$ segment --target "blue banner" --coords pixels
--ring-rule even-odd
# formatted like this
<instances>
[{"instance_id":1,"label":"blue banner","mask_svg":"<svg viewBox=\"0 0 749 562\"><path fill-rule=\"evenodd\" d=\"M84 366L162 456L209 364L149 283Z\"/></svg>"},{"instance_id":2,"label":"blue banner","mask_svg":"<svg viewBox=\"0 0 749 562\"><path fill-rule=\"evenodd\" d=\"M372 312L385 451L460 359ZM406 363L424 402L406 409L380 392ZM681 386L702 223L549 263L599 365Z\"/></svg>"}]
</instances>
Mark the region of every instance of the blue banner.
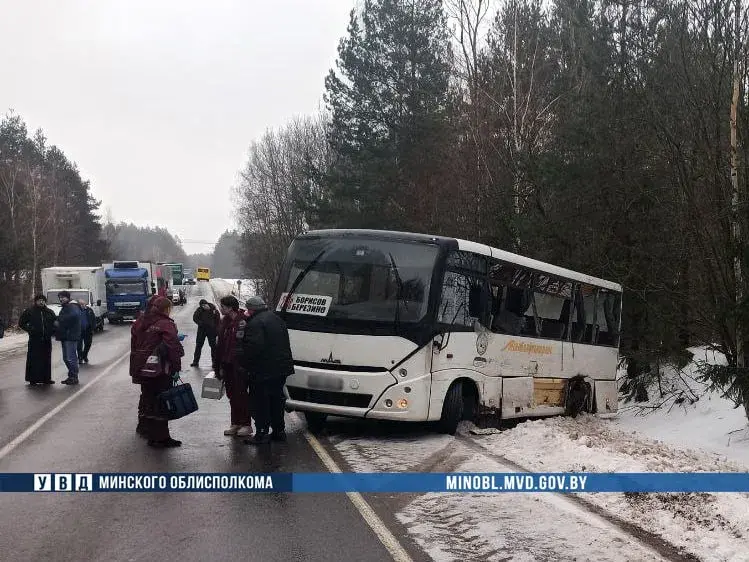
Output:
<instances>
[{"instance_id":1,"label":"blue banner","mask_svg":"<svg viewBox=\"0 0 749 562\"><path fill-rule=\"evenodd\" d=\"M276 492L331 493L359 492L364 493L412 493L445 492L471 493L544 492L576 493L587 492L749 492L749 473L335 473L60 473L0 473L0 492Z\"/></svg>"}]
</instances>

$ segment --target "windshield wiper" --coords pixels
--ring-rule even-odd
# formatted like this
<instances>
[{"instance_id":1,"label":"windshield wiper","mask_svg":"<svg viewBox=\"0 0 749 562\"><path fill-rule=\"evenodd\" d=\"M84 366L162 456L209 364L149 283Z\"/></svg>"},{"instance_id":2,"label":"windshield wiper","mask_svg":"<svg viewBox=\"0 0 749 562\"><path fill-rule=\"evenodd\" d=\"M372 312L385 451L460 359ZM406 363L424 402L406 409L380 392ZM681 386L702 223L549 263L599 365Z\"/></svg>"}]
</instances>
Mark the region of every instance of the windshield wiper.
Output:
<instances>
[{"instance_id":1,"label":"windshield wiper","mask_svg":"<svg viewBox=\"0 0 749 562\"><path fill-rule=\"evenodd\" d=\"M309 263L307 267L298 274L285 299L281 311L280 311L282 315L286 313L286 309L291 301L292 296L303 279L327 251L325 248Z\"/></svg>"},{"instance_id":2,"label":"windshield wiper","mask_svg":"<svg viewBox=\"0 0 749 562\"><path fill-rule=\"evenodd\" d=\"M393 272L395 276L398 287L398 292L396 298L396 307L394 321L394 325L396 336L400 331L400 305L402 298L403 288L403 284L398 268L391 252L388 255ZM407 311L408 309L407 304L404 303Z\"/></svg>"}]
</instances>

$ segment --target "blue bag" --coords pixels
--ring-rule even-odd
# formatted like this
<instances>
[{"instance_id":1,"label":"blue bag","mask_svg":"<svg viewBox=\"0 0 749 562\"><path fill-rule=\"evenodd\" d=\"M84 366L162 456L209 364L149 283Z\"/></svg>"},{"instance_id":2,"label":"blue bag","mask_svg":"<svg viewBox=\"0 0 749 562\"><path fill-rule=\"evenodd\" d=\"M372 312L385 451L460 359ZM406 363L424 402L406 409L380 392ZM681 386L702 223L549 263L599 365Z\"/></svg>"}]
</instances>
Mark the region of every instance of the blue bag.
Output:
<instances>
[{"instance_id":1,"label":"blue bag","mask_svg":"<svg viewBox=\"0 0 749 562\"><path fill-rule=\"evenodd\" d=\"M159 398L162 404L165 415L171 420L176 420L188 415L198 410L198 404L191 386L189 383L181 383L181 379L179 384L177 384L171 388L159 394Z\"/></svg>"}]
</instances>

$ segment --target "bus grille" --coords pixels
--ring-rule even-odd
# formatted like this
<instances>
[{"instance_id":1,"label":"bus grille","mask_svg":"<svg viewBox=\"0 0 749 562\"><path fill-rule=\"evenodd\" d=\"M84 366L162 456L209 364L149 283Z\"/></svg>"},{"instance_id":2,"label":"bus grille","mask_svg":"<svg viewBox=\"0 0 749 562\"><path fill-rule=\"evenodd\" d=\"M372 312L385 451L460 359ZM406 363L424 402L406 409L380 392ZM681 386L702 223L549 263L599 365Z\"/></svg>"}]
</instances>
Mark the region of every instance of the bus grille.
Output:
<instances>
[{"instance_id":1,"label":"bus grille","mask_svg":"<svg viewBox=\"0 0 749 562\"><path fill-rule=\"evenodd\" d=\"M372 394L359 394L339 392L325 391L314 389L308 389L297 387L287 386L290 398L294 400L313 403L349 407L364 408L368 407L372 399Z\"/></svg>"}]
</instances>

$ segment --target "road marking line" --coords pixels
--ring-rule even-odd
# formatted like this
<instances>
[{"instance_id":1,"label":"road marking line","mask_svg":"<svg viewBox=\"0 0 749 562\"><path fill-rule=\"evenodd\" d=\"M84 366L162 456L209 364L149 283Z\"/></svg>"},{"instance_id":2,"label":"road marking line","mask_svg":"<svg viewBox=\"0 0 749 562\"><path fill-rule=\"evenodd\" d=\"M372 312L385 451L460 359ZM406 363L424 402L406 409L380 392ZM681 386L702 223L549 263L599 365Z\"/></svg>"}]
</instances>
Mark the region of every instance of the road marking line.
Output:
<instances>
[{"instance_id":1,"label":"road marking line","mask_svg":"<svg viewBox=\"0 0 749 562\"><path fill-rule=\"evenodd\" d=\"M377 536L396 562L413 562L411 558L396 538L390 531L385 524L378 516L367 502L358 492L345 492L365 521ZM317 439L305 429L303 434L310 445L329 471L333 473L341 473L343 472Z\"/></svg>"},{"instance_id":2,"label":"road marking line","mask_svg":"<svg viewBox=\"0 0 749 562\"><path fill-rule=\"evenodd\" d=\"M102 378L108 374L126 358L130 356L130 351L117 359L103 371L86 384L76 392L63 401L1 449L0 450L0 459L2 459L32 435L36 431L74 400L82 394Z\"/></svg>"}]
</instances>

